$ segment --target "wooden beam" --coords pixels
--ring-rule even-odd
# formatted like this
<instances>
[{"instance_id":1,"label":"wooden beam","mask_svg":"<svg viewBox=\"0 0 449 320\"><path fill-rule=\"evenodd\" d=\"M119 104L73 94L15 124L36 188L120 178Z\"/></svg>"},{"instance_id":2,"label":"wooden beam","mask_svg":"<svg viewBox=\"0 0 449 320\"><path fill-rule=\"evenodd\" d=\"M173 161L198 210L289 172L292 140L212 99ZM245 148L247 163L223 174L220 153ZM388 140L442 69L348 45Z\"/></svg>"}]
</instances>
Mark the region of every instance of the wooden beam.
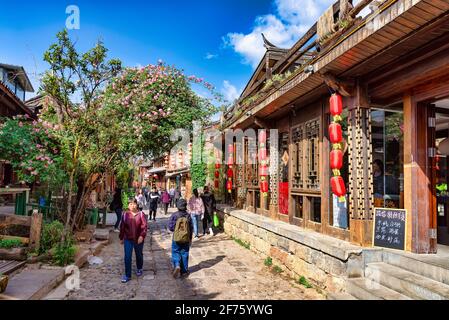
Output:
<instances>
[{"instance_id":1,"label":"wooden beam","mask_svg":"<svg viewBox=\"0 0 449 320\"><path fill-rule=\"evenodd\" d=\"M0 214L0 227L5 227L10 225L14 225L31 226L31 219L30 217L14 215L12 214Z\"/></svg>"},{"instance_id":2,"label":"wooden beam","mask_svg":"<svg viewBox=\"0 0 449 320\"><path fill-rule=\"evenodd\" d=\"M258 117L255 116L254 119L254 123L261 128L265 129L269 129L270 128L269 124L262 119Z\"/></svg>"},{"instance_id":3,"label":"wooden beam","mask_svg":"<svg viewBox=\"0 0 449 320\"><path fill-rule=\"evenodd\" d=\"M327 72L323 74L319 73L318 74L328 87L335 91L339 92L342 96L349 97L353 95L354 86L354 82L352 81L339 79L334 75L328 72Z\"/></svg>"}]
</instances>

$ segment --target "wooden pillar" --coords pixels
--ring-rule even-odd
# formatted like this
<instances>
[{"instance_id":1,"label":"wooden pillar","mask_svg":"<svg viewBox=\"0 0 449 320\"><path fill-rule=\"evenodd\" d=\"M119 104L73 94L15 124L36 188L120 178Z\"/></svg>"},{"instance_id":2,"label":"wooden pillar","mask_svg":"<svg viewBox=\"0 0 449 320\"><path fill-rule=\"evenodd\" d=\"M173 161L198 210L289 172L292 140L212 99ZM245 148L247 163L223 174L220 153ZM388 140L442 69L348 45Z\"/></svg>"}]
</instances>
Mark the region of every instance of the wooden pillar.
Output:
<instances>
[{"instance_id":1,"label":"wooden pillar","mask_svg":"<svg viewBox=\"0 0 449 320\"><path fill-rule=\"evenodd\" d=\"M36 211L32 213L31 217L30 232L30 240L29 245L30 249L39 249L40 245L41 233L42 227L43 217L42 213L38 213L37 210Z\"/></svg>"},{"instance_id":2,"label":"wooden pillar","mask_svg":"<svg viewBox=\"0 0 449 320\"><path fill-rule=\"evenodd\" d=\"M371 118L366 86L357 82L353 95L348 101L348 141L349 163L349 195L350 223L350 239L352 243L363 246L372 246L372 241L373 223L372 219L373 215L373 193L372 170Z\"/></svg>"},{"instance_id":3,"label":"wooden pillar","mask_svg":"<svg viewBox=\"0 0 449 320\"><path fill-rule=\"evenodd\" d=\"M403 99L404 109L404 206L407 211L407 238L406 249L415 253L436 253L436 230L431 228L431 218L434 213L432 209L431 199L430 195L432 191L431 178L432 171L431 162L428 156L429 141L428 136L428 109L426 105L422 105L417 103L412 95L406 94Z\"/></svg>"}]
</instances>

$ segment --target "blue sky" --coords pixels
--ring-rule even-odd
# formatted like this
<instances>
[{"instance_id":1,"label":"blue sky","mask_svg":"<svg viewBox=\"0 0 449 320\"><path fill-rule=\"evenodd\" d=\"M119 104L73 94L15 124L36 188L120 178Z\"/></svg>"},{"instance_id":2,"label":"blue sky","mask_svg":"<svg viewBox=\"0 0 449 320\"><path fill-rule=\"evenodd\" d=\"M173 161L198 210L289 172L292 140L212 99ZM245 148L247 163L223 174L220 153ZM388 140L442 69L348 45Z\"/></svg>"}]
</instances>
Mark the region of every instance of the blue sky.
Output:
<instances>
[{"instance_id":1,"label":"blue sky","mask_svg":"<svg viewBox=\"0 0 449 320\"><path fill-rule=\"evenodd\" d=\"M313 23L317 18L333 1L329 0L243 0L139 1L88 1L74 0L70 2L62 1L3 1L0 13L0 62L24 66L37 91L39 84L39 74L48 67L42 60L43 53L55 39L55 34L64 28L67 17L66 8L70 5L77 5L80 10L80 30L70 31L70 36L77 41L78 48L83 52L92 46L100 38L110 50L109 58L120 58L126 66L135 66L155 63L160 59L185 70L186 74L199 76L210 82L230 100L237 97L249 79L264 52L260 33L264 32L270 41L282 47L290 47ZM34 95L28 94L27 99Z\"/></svg>"}]
</instances>

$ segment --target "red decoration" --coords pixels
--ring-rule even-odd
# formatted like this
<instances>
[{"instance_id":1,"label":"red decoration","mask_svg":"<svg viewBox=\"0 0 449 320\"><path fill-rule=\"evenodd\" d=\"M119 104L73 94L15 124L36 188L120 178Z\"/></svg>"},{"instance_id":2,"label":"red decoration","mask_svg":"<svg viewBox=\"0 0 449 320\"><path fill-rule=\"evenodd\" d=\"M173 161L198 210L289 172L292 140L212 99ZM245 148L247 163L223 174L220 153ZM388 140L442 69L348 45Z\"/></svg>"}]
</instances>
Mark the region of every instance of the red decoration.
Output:
<instances>
[{"instance_id":1,"label":"red decoration","mask_svg":"<svg viewBox=\"0 0 449 320\"><path fill-rule=\"evenodd\" d=\"M229 146L228 144L228 153L231 155L233 155L234 151L234 147L231 143Z\"/></svg>"},{"instance_id":2,"label":"red decoration","mask_svg":"<svg viewBox=\"0 0 449 320\"><path fill-rule=\"evenodd\" d=\"M215 171L215 178L219 178L220 174L219 171Z\"/></svg>"},{"instance_id":3,"label":"red decoration","mask_svg":"<svg viewBox=\"0 0 449 320\"><path fill-rule=\"evenodd\" d=\"M267 149L265 148L261 148L263 149L259 149L259 161L263 161L266 160L267 156Z\"/></svg>"},{"instance_id":4,"label":"red decoration","mask_svg":"<svg viewBox=\"0 0 449 320\"><path fill-rule=\"evenodd\" d=\"M345 197L346 193L346 189L344 181L342 177L340 176L336 176L331 178L331 187L333 194L340 198L343 197Z\"/></svg>"},{"instance_id":5,"label":"red decoration","mask_svg":"<svg viewBox=\"0 0 449 320\"><path fill-rule=\"evenodd\" d=\"M268 176L268 166L264 165L262 166L260 166L259 169L259 175L262 176L266 176L264 177Z\"/></svg>"},{"instance_id":6,"label":"red decoration","mask_svg":"<svg viewBox=\"0 0 449 320\"><path fill-rule=\"evenodd\" d=\"M335 123L331 123L329 127L329 137L332 144L337 144L341 142L343 137L342 134L342 129L340 124L333 122Z\"/></svg>"},{"instance_id":7,"label":"red decoration","mask_svg":"<svg viewBox=\"0 0 449 320\"><path fill-rule=\"evenodd\" d=\"M220 169L221 167L222 166L218 163L216 164L215 165L215 169Z\"/></svg>"},{"instance_id":8,"label":"red decoration","mask_svg":"<svg viewBox=\"0 0 449 320\"><path fill-rule=\"evenodd\" d=\"M227 182L227 189L230 194L232 191L233 186L232 181L232 179L229 179Z\"/></svg>"},{"instance_id":9,"label":"red decoration","mask_svg":"<svg viewBox=\"0 0 449 320\"><path fill-rule=\"evenodd\" d=\"M339 170L342 168L343 164L343 152L340 150L332 150L330 154L330 165L331 169L335 170L335 169Z\"/></svg>"},{"instance_id":10,"label":"red decoration","mask_svg":"<svg viewBox=\"0 0 449 320\"><path fill-rule=\"evenodd\" d=\"M260 181L260 191L263 193L267 193L269 189L268 186L268 181L266 180L262 180L264 181Z\"/></svg>"},{"instance_id":11,"label":"red decoration","mask_svg":"<svg viewBox=\"0 0 449 320\"><path fill-rule=\"evenodd\" d=\"M232 169L228 169L227 174L228 178L232 178L233 177L233 173Z\"/></svg>"},{"instance_id":12,"label":"red decoration","mask_svg":"<svg viewBox=\"0 0 449 320\"><path fill-rule=\"evenodd\" d=\"M214 182L215 189L218 189L219 187L219 182L220 181L216 180Z\"/></svg>"},{"instance_id":13,"label":"red decoration","mask_svg":"<svg viewBox=\"0 0 449 320\"><path fill-rule=\"evenodd\" d=\"M266 143L267 137L267 135L266 130L259 130L259 143Z\"/></svg>"},{"instance_id":14,"label":"red decoration","mask_svg":"<svg viewBox=\"0 0 449 320\"><path fill-rule=\"evenodd\" d=\"M336 93L337 94L333 94L330 99L330 112L332 115L333 116L340 116L343 110L343 105L342 96Z\"/></svg>"}]
</instances>

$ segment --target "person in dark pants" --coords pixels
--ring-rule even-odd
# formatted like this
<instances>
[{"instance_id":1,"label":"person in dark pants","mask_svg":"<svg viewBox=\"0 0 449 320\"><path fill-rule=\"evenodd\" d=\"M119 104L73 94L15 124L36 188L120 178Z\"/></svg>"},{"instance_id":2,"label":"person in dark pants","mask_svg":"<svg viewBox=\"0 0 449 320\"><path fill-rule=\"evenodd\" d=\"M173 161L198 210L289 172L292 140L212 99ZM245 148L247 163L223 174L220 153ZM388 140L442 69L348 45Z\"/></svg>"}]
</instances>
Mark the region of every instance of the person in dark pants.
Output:
<instances>
[{"instance_id":1,"label":"person in dark pants","mask_svg":"<svg viewBox=\"0 0 449 320\"><path fill-rule=\"evenodd\" d=\"M122 278L122 283L126 283L131 280L132 260L132 254L135 250L137 268L136 275L139 277L143 275L143 249L147 231L147 219L144 213L138 210L138 205L136 200L132 200L129 205L129 210L123 214L119 237L124 247L125 274Z\"/></svg>"},{"instance_id":2,"label":"person in dark pants","mask_svg":"<svg viewBox=\"0 0 449 320\"><path fill-rule=\"evenodd\" d=\"M163 206L164 214L167 215L168 213L168 208L171 201L170 194L166 191L168 190L163 190L162 194L161 199Z\"/></svg>"},{"instance_id":3,"label":"person in dark pants","mask_svg":"<svg viewBox=\"0 0 449 320\"><path fill-rule=\"evenodd\" d=\"M176 204L179 211L173 214L170 218L168 227L171 232L179 232L179 230L175 230L177 223L178 219L182 218L186 219L188 225L187 229L188 235L188 242L184 243L177 243L175 240L175 233L172 240L172 262L174 270L173 273L173 277L176 278L180 275L185 276L189 274L188 265L190 247L191 247L193 232L193 225L192 220L190 215L187 211L187 201L184 199L180 199Z\"/></svg>"},{"instance_id":4,"label":"person in dark pants","mask_svg":"<svg viewBox=\"0 0 449 320\"><path fill-rule=\"evenodd\" d=\"M114 227L114 231L118 233L119 231L119 227L122 216L123 207L122 198L122 192L120 188L116 188L114 194L113 199L110 205L110 209L116 213L117 219L116 223Z\"/></svg>"},{"instance_id":5,"label":"person in dark pants","mask_svg":"<svg viewBox=\"0 0 449 320\"><path fill-rule=\"evenodd\" d=\"M211 193L208 186L204 186L204 192L201 197L203 201L205 209L204 214L203 221L202 219L203 227L203 235L206 235L207 230L212 237L214 233L211 225L209 228L209 224L212 223L212 219L214 214L216 210L216 201L213 193Z\"/></svg>"},{"instance_id":6,"label":"person in dark pants","mask_svg":"<svg viewBox=\"0 0 449 320\"><path fill-rule=\"evenodd\" d=\"M152 218L155 222L156 218L156 215L158 207L158 205L160 201L160 196L155 187L154 187L149 195L149 202L150 206L149 219L152 220Z\"/></svg>"}]
</instances>

